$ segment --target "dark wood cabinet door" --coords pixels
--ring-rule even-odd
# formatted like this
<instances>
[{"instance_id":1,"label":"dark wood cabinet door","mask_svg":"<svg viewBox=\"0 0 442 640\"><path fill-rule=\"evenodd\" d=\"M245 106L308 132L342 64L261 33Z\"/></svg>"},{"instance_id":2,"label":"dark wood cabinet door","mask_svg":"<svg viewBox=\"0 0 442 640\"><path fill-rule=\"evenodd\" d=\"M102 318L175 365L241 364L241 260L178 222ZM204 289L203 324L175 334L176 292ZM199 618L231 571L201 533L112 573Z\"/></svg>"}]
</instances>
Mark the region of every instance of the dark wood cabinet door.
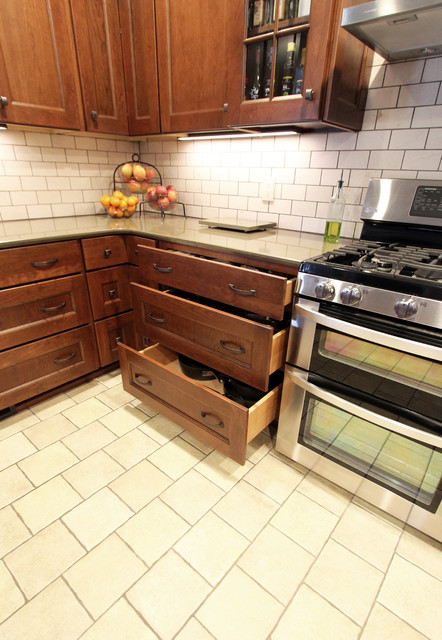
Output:
<instances>
[{"instance_id":1,"label":"dark wood cabinet door","mask_svg":"<svg viewBox=\"0 0 442 640\"><path fill-rule=\"evenodd\" d=\"M119 0L119 7L123 57L127 104L129 135L137 135L155 133L160 132L157 61L155 30L155 15L154 0Z\"/></svg>"},{"instance_id":2,"label":"dark wood cabinet door","mask_svg":"<svg viewBox=\"0 0 442 640\"><path fill-rule=\"evenodd\" d=\"M241 4L234 0L156 0L156 32L158 56L159 82L159 93L161 112L161 127L163 132L175 132L222 128L227 125L229 117L227 92L232 21L238 13L235 9L235 5Z\"/></svg>"},{"instance_id":3,"label":"dark wood cabinet door","mask_svg":"<svg viewBox=\"0 0 442 640\"><path fill-rule=\"evenodd\" d=\"M128 124L123 59L120 30L118 3L114 0L71 0L72 13L84 106L86 129L94 132L124 134L128 134Z\"/></svg>"},{"instance_id":4,"label":"dark wood cabinet door","mask_svg":"<svg viewBox=\"0 0 442 640\"><path fill-rule=\"evenodd\" d=\"M81 103L73 35L70 17L69 0L0 0L0 96L7 98L7 105L0 107L0 120L20 124L46 126L69 129L80 129L82 120Z\"/></svg>"}]
</instances>

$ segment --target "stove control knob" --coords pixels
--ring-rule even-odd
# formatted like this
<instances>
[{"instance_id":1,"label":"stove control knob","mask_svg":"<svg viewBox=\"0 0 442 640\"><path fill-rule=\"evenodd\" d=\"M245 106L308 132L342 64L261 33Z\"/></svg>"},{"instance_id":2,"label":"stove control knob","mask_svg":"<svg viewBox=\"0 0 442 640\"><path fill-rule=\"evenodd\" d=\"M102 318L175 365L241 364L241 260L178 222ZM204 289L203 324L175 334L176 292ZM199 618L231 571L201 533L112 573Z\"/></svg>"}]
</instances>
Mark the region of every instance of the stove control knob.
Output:
<instances>
[{"instance_id":1,"label":"stove control knob","mask_svg":"<svg viewBox=\"0 0 442 640\"><path fill-rule=\"evenodd\" d=\"M361 292L358 287L354 286L345 286L340 293L340 299L343 304L354 305L358 303L361 299Z\"/></svg>"},{"instance_id":2,"label":"stove control knob","mask_svg":"<svg viewBox=\"0 0 442 640\"><path fill-rule=\"evenodd\" d=\"M396 302L394 306L394 310L396 314L399 318L404 319L410 318L416 314L418 309L416 302L412 299L403 299Z\"/></svg>"},{"instance_id":3,"label":"stove control knob","mask_svg":"<svg viewBox=\"0 0 442 640\"><path fill-rule=\"evenodd\" d=\"M335 288L331 283L326 281L322 281L317 284L315 288L315 293L316 297L322 299L327 300L331 300L334 296L335 292Z\"/></svg>"}]
</instances>

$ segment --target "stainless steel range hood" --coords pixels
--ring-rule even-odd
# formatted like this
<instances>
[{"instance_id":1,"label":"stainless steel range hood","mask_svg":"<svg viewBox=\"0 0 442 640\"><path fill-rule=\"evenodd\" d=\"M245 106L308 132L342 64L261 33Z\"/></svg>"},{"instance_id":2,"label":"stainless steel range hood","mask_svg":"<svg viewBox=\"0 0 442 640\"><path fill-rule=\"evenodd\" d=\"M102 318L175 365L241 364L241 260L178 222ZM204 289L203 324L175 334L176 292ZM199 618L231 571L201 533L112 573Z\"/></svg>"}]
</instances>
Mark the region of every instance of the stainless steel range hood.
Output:
<instances>
[{"instance_id":1,"label":"stainless steel range hood","mask_svg":"<svg viewBox=\"0 0 442 640\"><path fill-rule=\"evenodd\" d=\"M435 0L373 0L343 10L342 27L351 33L387 60L392 61L426 57L436 55L442 55L442 2Z\"/></svg>"}]
</instances>

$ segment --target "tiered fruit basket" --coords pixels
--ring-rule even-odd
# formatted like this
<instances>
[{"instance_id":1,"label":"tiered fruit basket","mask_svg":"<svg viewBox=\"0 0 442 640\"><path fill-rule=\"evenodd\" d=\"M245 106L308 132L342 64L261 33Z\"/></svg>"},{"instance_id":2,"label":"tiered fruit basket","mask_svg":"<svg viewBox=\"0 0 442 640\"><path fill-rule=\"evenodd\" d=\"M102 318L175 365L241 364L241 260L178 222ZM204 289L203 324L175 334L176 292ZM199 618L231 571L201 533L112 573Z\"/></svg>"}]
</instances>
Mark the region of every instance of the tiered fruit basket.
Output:
<instances>
[{"instance_id":1,"label":"tiered fruit basket","mask_svg":"<svg viewBox=\"0 0 442 640\"><path fill-rule=\"evenodd\" d=\"M163 217L174 209L177 203L182 206L184 216L186 216L184 203L178 202L178 196L175 188L171 185L164 187L159 170L153 165L141 161L139 154L133 154L131 160L117 165L113 174L113 195L103 195L100 201L111 217L130 217L138 211L140 215L149 210L158 212Z\"/></svg>"}]
</instances>

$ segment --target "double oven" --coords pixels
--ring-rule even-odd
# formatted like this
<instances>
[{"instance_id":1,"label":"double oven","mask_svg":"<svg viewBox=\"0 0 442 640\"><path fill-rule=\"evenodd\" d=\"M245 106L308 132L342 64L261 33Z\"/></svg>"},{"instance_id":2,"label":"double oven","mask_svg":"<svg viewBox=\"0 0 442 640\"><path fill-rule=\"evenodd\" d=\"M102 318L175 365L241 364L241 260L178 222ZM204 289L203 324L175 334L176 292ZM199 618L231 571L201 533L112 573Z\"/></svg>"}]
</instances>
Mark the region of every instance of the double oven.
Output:
<instances>
[{"instance_id":1,"label":"double oven","mask_svg":"<svg viewBox=\"0 0 442 640\"><path fill-rule=\"evenodd\" d=\"M442 182L380 179L370 181L362 215L364 222L361 238L303 263L300 268L291 325L276 449L285 455L412 526L442 542Z\"/></svg>"}]
</instances>

